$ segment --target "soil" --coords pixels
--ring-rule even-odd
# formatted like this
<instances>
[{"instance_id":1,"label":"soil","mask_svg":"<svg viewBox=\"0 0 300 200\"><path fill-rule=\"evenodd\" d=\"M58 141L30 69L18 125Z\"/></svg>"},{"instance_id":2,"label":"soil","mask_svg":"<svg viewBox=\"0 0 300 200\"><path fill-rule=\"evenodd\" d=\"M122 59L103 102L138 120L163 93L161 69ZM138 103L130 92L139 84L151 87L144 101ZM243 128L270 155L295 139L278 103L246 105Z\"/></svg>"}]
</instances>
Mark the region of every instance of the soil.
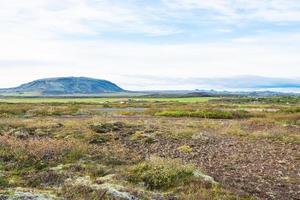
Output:
<instances>
[{"instance_id":1,"label":"soil","mask_svg":"<svg viewBox=\"0 0 300 200\"><path fill-rule=\"evenodd\" d=\"M178 140L164 137L156 137L155 143L142 143L139 141L131 141L126 135L120 138L125 147L137 152L145 158L151 155L156 154L162 157L180 158L187 163L193 163L207 174L211 176L224 187L238 194L250 194L255 196L259 199L294 200L300 200L300 145L275 142L268 140L256 140L247 138L235 137L211 132L203 134L195 139ZM194 150L190 153L182 153L176 149L183 145L189 145ZM170 119L166 118L170 124L174 122L174 119Z\"/></svg>"}]
</instances>

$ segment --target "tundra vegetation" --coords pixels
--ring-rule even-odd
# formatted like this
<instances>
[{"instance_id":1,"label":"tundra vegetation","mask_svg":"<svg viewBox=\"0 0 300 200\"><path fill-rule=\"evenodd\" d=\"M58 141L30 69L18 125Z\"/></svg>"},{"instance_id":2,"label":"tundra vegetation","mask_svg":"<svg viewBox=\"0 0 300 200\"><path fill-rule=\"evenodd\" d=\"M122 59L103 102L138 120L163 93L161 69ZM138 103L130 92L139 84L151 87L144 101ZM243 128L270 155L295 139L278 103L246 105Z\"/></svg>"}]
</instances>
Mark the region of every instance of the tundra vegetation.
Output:
<instances>
[{"instance_id":1,"label":"tundra vegetation","mask_svg":"<svg viewBox=\"0 0 300 200\"><path fill-rule=\"evenodd\" d=\"M217 98L139 99L135 98L77 99L3 99L0 104L0 199L117 199L220 199L228 200L277 199L299 199L300 171L300 98L288 97L272 97L268 98Z\"/></svg>"}]
</instances>

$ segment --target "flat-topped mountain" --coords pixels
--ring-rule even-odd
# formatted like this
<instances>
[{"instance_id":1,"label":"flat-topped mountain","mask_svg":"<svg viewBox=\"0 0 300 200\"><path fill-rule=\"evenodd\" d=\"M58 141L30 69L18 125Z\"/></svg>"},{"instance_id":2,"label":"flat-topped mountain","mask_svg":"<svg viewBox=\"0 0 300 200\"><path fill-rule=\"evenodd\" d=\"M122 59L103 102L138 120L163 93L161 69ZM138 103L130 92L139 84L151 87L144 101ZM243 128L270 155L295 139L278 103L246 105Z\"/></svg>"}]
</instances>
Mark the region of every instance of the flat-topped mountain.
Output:
<instances>
[{"instance_id":1,"label":"flat-topped mountain","mask_svg":"<svg viewBox=\"0 0 300 200\"><path fill-rule=\"evenodd\" d=\"M24 93L30 93L40 95L64 95L81 94L85 95L90 94L95 94L110 93L123 92L124 90L115 84L111 82L106 80L96 79L84 77L61 77L59 78L49 78L37 80L24 84L20 85L19 87L4 89L0 89L0 93L12 93L16 94L17 93L21 94Z\"/></svg>"}]
</instances>

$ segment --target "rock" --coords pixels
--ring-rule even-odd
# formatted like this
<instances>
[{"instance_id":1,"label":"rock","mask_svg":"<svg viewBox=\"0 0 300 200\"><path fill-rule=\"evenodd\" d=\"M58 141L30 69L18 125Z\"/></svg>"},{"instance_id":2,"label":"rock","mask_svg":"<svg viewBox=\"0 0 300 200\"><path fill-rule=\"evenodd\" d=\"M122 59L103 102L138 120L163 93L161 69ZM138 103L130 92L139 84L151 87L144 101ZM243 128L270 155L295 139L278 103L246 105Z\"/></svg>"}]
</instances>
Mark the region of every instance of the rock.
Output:
<instances>
[{"instance_id":1,"label":"rock","mask_svg":"<svg viewBox=\"0 0 300 200\"><path fill-rule=\"evenodd\" d=\"M106 182L111 180L117 175L113 174L111 174L101 177L97 178L96 181L99 182L97 181L102 182Z\"/></svg>"},{"instance_id":2,"label":"rock","mask_svg":"<svg viewBox=\"0 0 300 200\"><path fill-rule=\"evenodd\" d=\"M193 172L193 175L198 178L200 178L207 182L212 183L210 184L216 185L218 184L214 179L213 177L203 174L201 171L197 170Z\"/></svg>"},{"instance_id":3,"label":"rock","mask_svg":"<svg viewBox=\"0 0 300 200\"><path fill-rule=\"evenodd\" d=\"M128 200L138 200L138 198L132 195L127 192L125 192L119 190L124 188L117 185L113 184L106 183L101 185L101 189L105 189L107 190L107 194L108 194L117 199Z\"/></svg>"},{"instance_id":4,"label":"rock","mask_svg":"<svg viewBox=\"0 0 300 200\"><path fill-rule=\"evenodd\" d=\"M120 191L125 189L123 186L115 184L110 183L106 183L100 184L93 183L89 176L85 176L87 177L78 177L75 179L71 179L67 180L68 184L75 185L82 185L87 186L93 189L94 190L104 190L108 191L106 193L117 199L126 200L138 200L138 198L134 196L127 192L122 191ZM103 181L107 181L113 178L114 175L109 175L107 176L102 178Z\"/></svg>"},{"instance_id":5,"label":"rock","mask_svg":"<svg viewBox=\"0 0 300 200\"><path fill-rule=\"evenodd\" d=\"M204 141L208 141L209 139L210 138L203 133L197 133L193 135L192 138L192 139Z\"/></svg>"},{"instance_id":6,"label":"rock","mask_svg":"<svg viewBox=\"0 0 300 200\"><path fill-rule=\"evenodd\" d=\"M8 195L0 194L0 200L8 200L9 196Z\"/></svg>"},{"instance_id":7,"label":"rock","mask_svg":"<svg viewBox=\"0 0 300 200\"><path fill-rule=\"evenodd\" d=\"M17 130L19 131L15 131L13 134L14 136L21 139L25 139L29 137L29 133L25 130Z\"/></svg>"},{"instance_id":8,"label":"rock","mask_svg":"<svg viewBox=\"0 0 300 200\"><path fill-rule=\"evenodd\" d=\"M63 167L66 167L70 165L66 165L60 164L55 167L50 168L50 170L57 171L61 171L65 168Z\"/></svg>"},{"instance_id":9,"label":"rock","mask_svg":"<svg viewBox=\"0 0 300 200\"><path fill-rule=\"evenodd\" d=\"M27 192L16 192L11 199L14 200L49 200L53 199L47 196L48 195L38 194L34 194Z\"/></svg>"},{"instance_id":10,"label":"rock","mask_svg":"<svg viewBox=\"0 0 300 200\"><path fill-rule=\"evenodd\" d=\"M25 192L20 191L16 191L12 194L8 195L4 195L0 196L0 200L58 200L58 198L52 195L48 194L39 193Z\"/></svg>"},{"instance_id":11,"label":"rock","mask_svg":"<svg viewBox=\"0 0 300 200\"><path fill-rule=\"evenodd\" d=\"M54 128L60 128L65 126L61 123L56 123L51 127Z\"/></svg>"}]
</instances>

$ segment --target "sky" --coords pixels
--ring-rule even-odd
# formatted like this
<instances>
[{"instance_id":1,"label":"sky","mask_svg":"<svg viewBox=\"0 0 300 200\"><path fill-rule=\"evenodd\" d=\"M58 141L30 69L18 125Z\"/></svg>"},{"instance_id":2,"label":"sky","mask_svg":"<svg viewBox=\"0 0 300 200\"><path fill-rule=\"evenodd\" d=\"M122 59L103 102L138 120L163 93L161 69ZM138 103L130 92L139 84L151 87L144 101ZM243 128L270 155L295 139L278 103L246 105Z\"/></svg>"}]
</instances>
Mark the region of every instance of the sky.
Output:
<instances>
[{"instance_id":1,"label":"sky","mask_svg":"<svg viewBox=\"0 0 300 200\"><path fill-rule=\"evenodd\" d=\"M275 78L300 80L300 0L163 0L25 0L0 0L0 88L11 87L36 79L51 77L74 76L84 76L109 80L118 84L126 89L135 90L174 89L208 89L199 79L205 80L245 76L259 76Z\"/></svg>"}]
</instances>

